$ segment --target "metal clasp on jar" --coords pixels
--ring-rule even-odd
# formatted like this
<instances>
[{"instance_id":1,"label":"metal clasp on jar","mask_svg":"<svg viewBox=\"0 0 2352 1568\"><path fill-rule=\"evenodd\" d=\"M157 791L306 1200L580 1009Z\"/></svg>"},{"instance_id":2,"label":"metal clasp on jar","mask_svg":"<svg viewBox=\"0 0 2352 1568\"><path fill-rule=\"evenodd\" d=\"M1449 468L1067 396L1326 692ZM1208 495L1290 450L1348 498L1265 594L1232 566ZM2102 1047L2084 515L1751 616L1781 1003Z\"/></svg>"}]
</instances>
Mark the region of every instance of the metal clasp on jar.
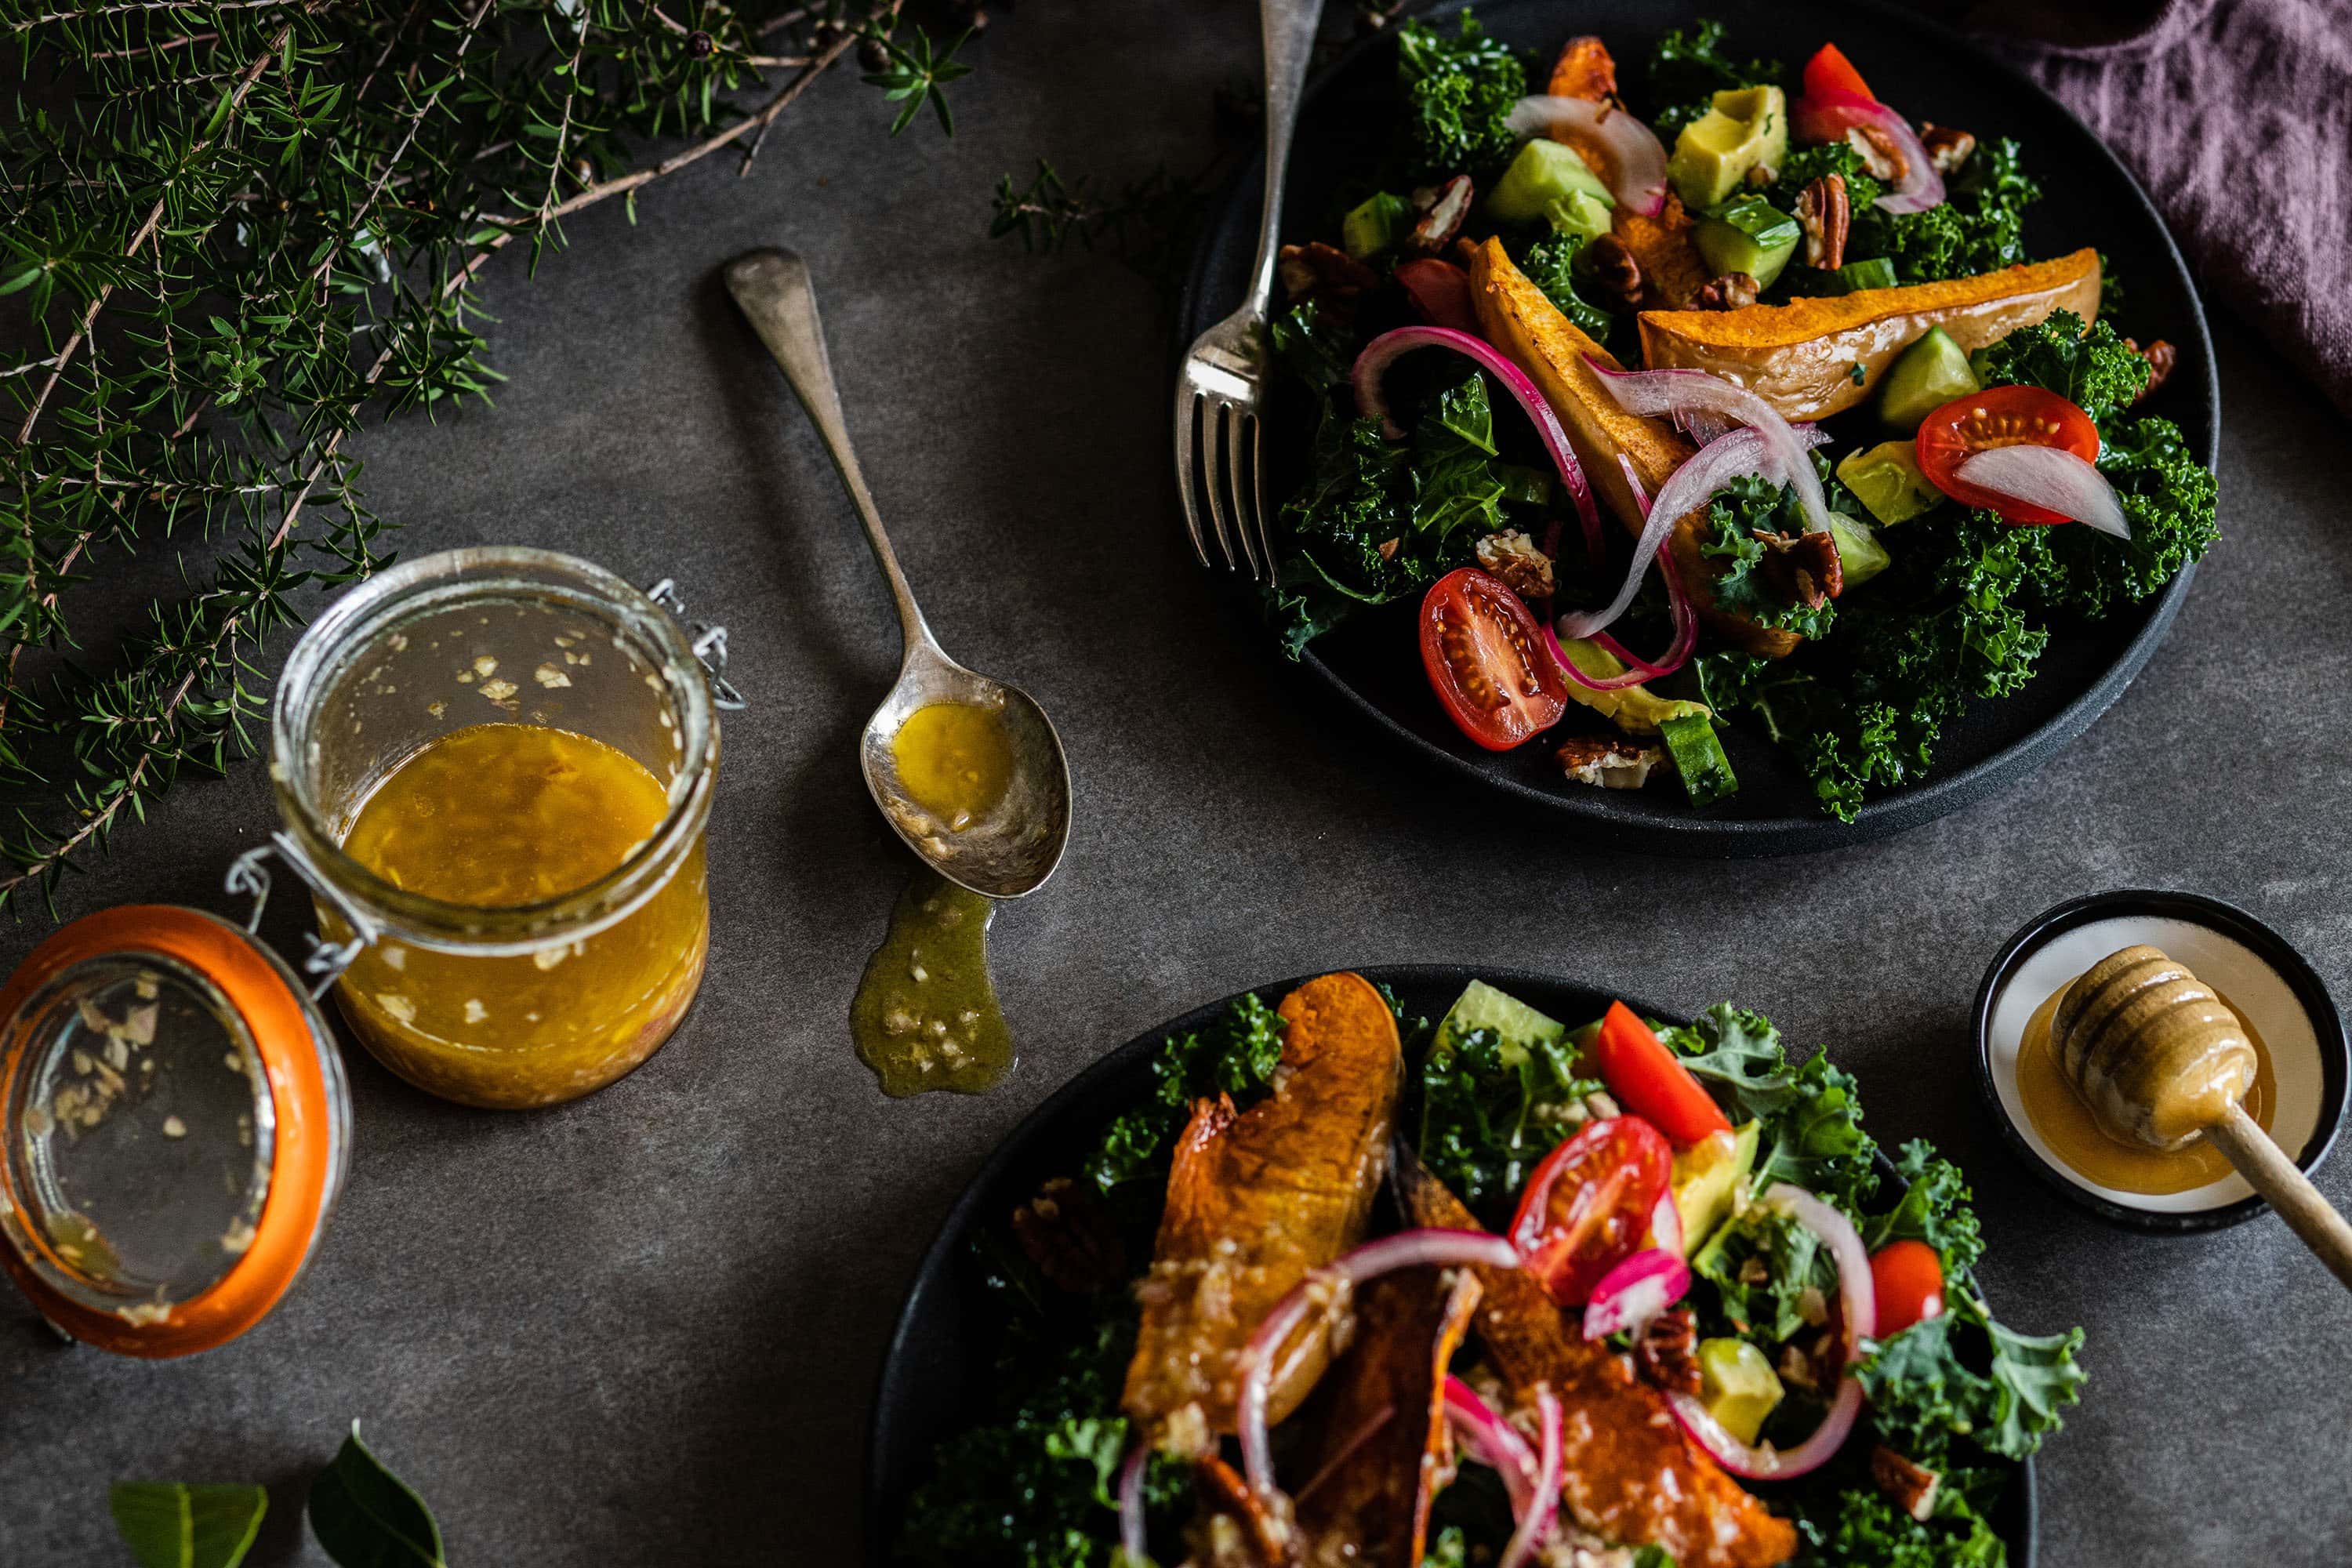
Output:
<instances>
[{"instance_id":1,"label":"metal clasp on jar","mask_svg":"<svg viewBox=\"0 0 2352 1568\"><path fill-rule=\"evenodd\" d=\"M690 631L692 650L710 678L715 705L724 710L741 710L747 706L746 700L724 674L728 660L728 633L726 626L688 619L685 601L673 578L663 578L645 591L648 598L677 617Z\"/></svg>"},{"instance_id":2,"label":"metal clasp on jar","mask_svg":"<svg viewBox=\"0 0 2352 1568\"><path fill-rule=\"evenodd\" d=\"M322 999L334 982L382 932L382 928L317 868L296 840L282 831L272 833L268 840L236 858L225 878L226 890L232 895L248 895L255 900L244 929L257 938L271 889L272 876L265 862L273 853L285 861L310 888L334 908L352 934L348 941L333 943L314 931L304 932L310 949L301 964L304 973L318 977L310 994L313 1000Z\"/></svg>"}]
</instances>

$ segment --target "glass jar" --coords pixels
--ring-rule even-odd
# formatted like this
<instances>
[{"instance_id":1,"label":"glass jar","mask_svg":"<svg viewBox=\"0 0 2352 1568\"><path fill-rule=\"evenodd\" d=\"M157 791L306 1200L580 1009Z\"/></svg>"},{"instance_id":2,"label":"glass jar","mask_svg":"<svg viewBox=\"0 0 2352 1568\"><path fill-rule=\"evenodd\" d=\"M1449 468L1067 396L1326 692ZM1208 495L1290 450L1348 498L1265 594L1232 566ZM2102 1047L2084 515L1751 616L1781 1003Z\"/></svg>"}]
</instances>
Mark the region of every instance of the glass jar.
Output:
<instances>
[{"instance_id":1,"label":"glass jar","mask_svg":"<svg viewBox=\"0 0 2352 1568\"><path fill-rule=\"evenodd\" d=\"M649 595L598 566L551 552L504 547L447 551L386 570L336 600L299 640L278 687L272 718L271 772L285 827L278 842L314 887L321 929L349 963L335 989L353 1033L383 1064L420 1089L471 1105L506 1109L551 1104L589 1093L635 1068L671 1036L695 995L704 968L709 921L703 840L719 748L715 708L740 704L702 661L724 661L724 630L682 626L667 582ZM440 884L444 865L353 854L372 799L404 769L400 821L422 839L469 824L476 838L449 840L473 855L486 823L506 868L555 878L501 882L525 890L467 901ZM582 865L580 840L615 830L605 819L566 821L580 795L544 804L545 776L584 766L607 783L641 769L649 812L601 864ZM447 748L468 746L503 764L480 766Z\"/></svg>"}]
</instances>

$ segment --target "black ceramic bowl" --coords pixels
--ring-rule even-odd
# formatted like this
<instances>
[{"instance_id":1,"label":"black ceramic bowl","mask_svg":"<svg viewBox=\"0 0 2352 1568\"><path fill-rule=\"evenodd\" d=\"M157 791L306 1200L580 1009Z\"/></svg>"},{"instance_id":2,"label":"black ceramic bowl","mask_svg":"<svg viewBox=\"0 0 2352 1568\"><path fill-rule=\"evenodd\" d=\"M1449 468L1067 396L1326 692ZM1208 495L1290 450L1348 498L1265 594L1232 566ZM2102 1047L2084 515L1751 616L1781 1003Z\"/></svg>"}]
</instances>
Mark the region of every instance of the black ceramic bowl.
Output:
<instances>
[{"instance_id":1,"label":"black ceramic bowl","mask_svg":"<svg viewBox=\"0 0 2352 1568\"><path fill-rule=\"evenodd\" d=\"M2054 1160L2031 1129L2017 1094L2014 1064L2021 1021L2074 975L2113 951L2140 942L2165 949L2247 1015L2271 1049L2279 1093L2271 1131L2306 1174L2326 1159L2344 1124L2352 1058L2344 1024L2323 982L2290 942L2249 913L2219 900L2177 891L2126 889L2077 898L2035 916L2003 945L1980 983L1971 1016L1978 1086L2009 1147L2053 1190L2086 1211L2120 1226L2158 1234L2186 1234L2225 1228L2268 1211L2269 1205L2236 1176L2183 1194L2157 1197L2134 1196L2095 1186Z\"/></svg>"},{"instance_id":2,"label":"black ceramic bowl","mask_svg":"<svg viewBox=\"0 0 2352 1568\"><path fill-rule=\"evenodd\" d=\"M1224 1014L1237 997L1226 997L1155 1027L1096 1062L1030 1114L988 1159L948 1215L919 1266L898 1317L879 1377L869 1434L866 1508L866 1562L877 1568L893 1562L893 1543L911 1490L928 1474L936 1444L961 1426L980 1367L971 1357L972 1327L967 1320L966 1243L983 1226L1004 1217L1048 1176L1065 1174L1109 1119L1141 1100L1152 1089L1151 1062L1167 1037L1202 1028ZM1647 1016L1672 1019L1675 1015L1616 992L1527 972L1483 966L1417 965L1366 967L1359 973L1394 990L1411 1011L1438 1017L1471 979L1483 979L1559 1019L1595 1017L1619 998ZM2011 1568L2034 1568L2038 1527L2033 1464L2019 1463L1990 1518L2008 1547ZM1302 977L1253 988L1261 997L1278 997L1299 984ZM1882 1152L1879 1163L1886 1191L1899 1193L1902 1183Z\"/></svg>"},{"instance_id":3,"label":"black ceramic bowl","mask_svg":"<svg viewBox=\"0 0 2352 1568\"><path fill-rule=\"evenodd\" d=\"M2077 737L2118 698L2160 644L2189 590L2192 574L2186 571L2158 596L2097 622L2059 621L2034 679L2015 696L1979 702L1944 729L1935 773L1925 784L1872 799L1850 826L1823 816L1800 767L1744 721L1726 726L1725 742L1742 787L1734 798L1701 812L1669 787L1618 792L1568 783L1542 744L1497 754L1476 748L1454 729L1429 691L1412 627L1413 604L1384 605L1313 643L1302 662L1331 696L1393 737L1402 751L1475 785L1543 806L1591 839L1651 852L1724 858L1830 850L1914 827L2012 785ZM2104 251L2129 290L2119 328L2144 341L2168 339L2180 353L2171 379L2147 406L2176 421L2199 460L2212 466L2221 413L2211 348L2200 302L2181 258L2147 198L2104 144L2037 85L1951 31L1889 5L1820 0L1491 0L1471 7L1496 37L1549 59L1570 35L1595 32L1612 46L1630 87L1660 33L1706 16L1727 24L1732 53L1800 60L1820 42L1836 40L1875 89L1909 116L2020 141L2028 171L2044 188L2025 226L2028 252L2045 258L2091 245ZM1396 112L1393 40L1384 37L1357 47L1313 85L1301 117L1286 195L1286 237L1326 236L1336 229L1340 190L1387 142ZM1263 190L1263 163L1252 163L1234 183L1211 217L1181 306L1179 348L1238 306L1245 292ZM1311 411L1301 394L1273 409L1266 433L1270 496L1286 496L1301 479Z\"/></svg>"}]
</instances>

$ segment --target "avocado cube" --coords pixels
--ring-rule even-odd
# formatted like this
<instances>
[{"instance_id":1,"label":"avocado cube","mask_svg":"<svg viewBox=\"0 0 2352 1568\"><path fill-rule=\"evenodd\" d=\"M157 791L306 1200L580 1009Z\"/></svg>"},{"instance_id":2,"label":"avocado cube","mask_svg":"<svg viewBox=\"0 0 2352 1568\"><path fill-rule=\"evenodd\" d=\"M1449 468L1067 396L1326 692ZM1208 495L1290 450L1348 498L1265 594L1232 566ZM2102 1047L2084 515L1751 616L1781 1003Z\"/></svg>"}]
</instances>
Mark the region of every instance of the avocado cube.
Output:
<instances>
[{"instance_id":1,"label":"avocado cube","mask_svg":"<svg viewBox=\"0 0 2352 1568\"><path fill-rule=\"evenodd\" d=\"M1835 474L1884 527L1896 524L1933 510L1944 497L1926 478L1916 462L1916 442L1909 438L1899 438L1849 454L1838 463Z\"/></svg>"},{"instance_id":2,"label":"avocado cube","mask_svg":"<svg viewBox=\"0 0 2352 1568\"><path fill-rule=\"evenodd\" d=\"M1718 205L1745 183L1752 168L1775 177L1787 152L1788 119L1785 95L1778 86L1754 86L1716 92L1708 113L1682 128L1669 161L1668 180L1687 206L1697 210Z\"/></svg>"},{"instance_id":3,"label":"avocado cube","mask_svg":"<svg viewBox=\"0 0 2352 1568\"><path fill-rule=\"evenodd\" d=\"M1545 218L1551 205L1581 192L1605 207L1615 205L1608 185L1596 176L1575 150L1565 143L1540 137L1525 143L1486 197L1489 216L1501 222L1531 222Z\"/></svg>"}]
</instances>

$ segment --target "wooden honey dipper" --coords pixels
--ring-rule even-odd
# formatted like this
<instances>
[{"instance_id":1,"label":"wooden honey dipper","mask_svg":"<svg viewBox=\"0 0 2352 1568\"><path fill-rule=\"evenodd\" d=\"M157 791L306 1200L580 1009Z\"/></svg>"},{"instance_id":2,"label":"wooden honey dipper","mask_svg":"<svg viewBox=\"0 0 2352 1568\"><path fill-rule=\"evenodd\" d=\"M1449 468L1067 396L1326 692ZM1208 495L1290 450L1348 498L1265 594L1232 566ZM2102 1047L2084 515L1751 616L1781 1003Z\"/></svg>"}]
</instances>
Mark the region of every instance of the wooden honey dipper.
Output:
<instances>
[{"instance_id":1,"label":"wooden honey dipper","mask_svg":"<svg viewBox=\"0 0 2352 1568\"><path fill-rule=\"evenodd\" d=\"M2226 1004L2181 963L2152 946L2134 945L2112 953L2078 976L2061 999L2052 1023L2051 1043L2058 1068L2105 1134L2120 1142L2160 1150L2178 1150L2200 1136L2210 1139L2339 1279L2352 1289L2352 1225L2335 1209L2242 1106L2256 1075L2256 1056L2241 1023Z\"/></svg>"}]
</instances>

